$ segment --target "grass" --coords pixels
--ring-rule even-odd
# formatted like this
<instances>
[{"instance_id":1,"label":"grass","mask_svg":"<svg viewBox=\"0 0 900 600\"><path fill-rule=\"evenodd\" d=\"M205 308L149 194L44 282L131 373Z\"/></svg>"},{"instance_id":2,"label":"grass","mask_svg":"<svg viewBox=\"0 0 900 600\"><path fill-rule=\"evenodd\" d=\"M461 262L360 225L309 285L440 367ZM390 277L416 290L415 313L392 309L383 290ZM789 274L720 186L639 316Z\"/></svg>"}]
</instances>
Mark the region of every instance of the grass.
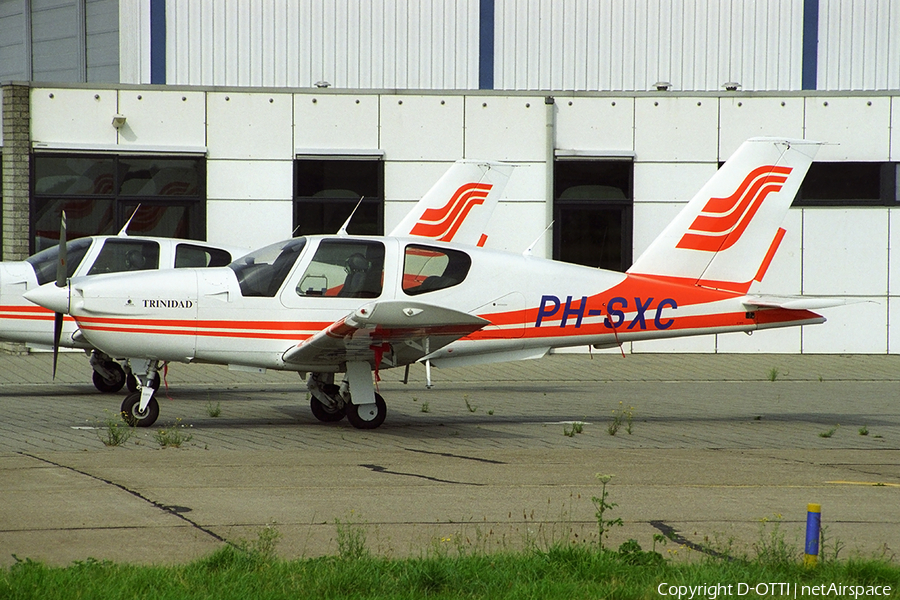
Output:
<instances>
[{"instance_id":1,"label":"grass","mask_svg":"<svg viewBox=\"0 0 900 600\"><path fill-rule=\"evenodd\" d=\"M112 447L124 445L133 435L133 428L123 422L120 415L107 418L101 425L98 431L98 437L103 444L108 447Z\"/></svg>"},{"instance_id":2,"label":"grass","mask_svg":"<svg viewBox=\"0 0 900 600\"><path fill-rule=\"evenodd\" d=\"M172 427L158 430L154 435L154 438L159 445L164 448L172 447L177 448L192 440L192 434L185 434L185 427L181 422L180 417Z\"/></svg>"},{"instance_id":3,"label":"grass","mask_svg":"<svg viewBox=\"0 0 900 600\"><path fill-rule=\"evenodd\" d=\"M809 586L835 583L853 586L891 586L893 593L900 587L900 566L883 561L866 560L826 563L810 570L797 563L769 565L759 562L707 560L689 564L674 564L655 557L659 554L643 551L633 539L614 551L602 551L583 545L561 545L541 551L450 556L432 555L402 559L387 559L366 554L354 559L331 557L286 561L235 546L224 546L207 557L186 565L147 567L92 560L78 562L61 569L26 560L0 571L0 597L51 600L78 597L112 600L131 598L177 599L318 598L539 598L551 600L558 598L658 598L661 584L677 598L677 586L732 585L732 594L719 593L719 597L737 597L738 583L777 582Z\"/></svg>"},{"instance_id":4,"label":"grass","mask_svg":"<svg viewBox=\"0 0 900 600\"><path fill-rule=\"evenodd\" d=\"M840 426L839 424L825 431L818 433L819 437L826 438L831 438L837 431Z\"/></svg>"}]
</instances>

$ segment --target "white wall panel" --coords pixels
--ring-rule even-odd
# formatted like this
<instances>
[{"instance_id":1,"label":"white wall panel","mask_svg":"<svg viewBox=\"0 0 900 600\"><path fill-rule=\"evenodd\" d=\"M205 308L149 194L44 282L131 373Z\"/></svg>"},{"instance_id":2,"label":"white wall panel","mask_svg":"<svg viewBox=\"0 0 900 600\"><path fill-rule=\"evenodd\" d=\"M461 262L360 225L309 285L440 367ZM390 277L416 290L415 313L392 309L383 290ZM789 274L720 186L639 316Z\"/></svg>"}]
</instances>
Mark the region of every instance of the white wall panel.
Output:
<instances>
[{"instance_id":1,"label":"white wall panel","mask_svg":"<svg viewBox=\"0 0 900 600\"><path fill-rule=\"evenodd\" d=\"M294 148L303 149L342 149L371 150L379 148L379 99L378 95L308 94L294 94Z\"/></svg>"},{"instance_id":2,"label":"white wall panel","mask_svg":"<svg viewBox=\"0 0 900 600\"><path fill-rule=\"evenodd\" d=\"M888 276L888 228L889 214L887 210L878 208L832 209L828 208L818 209L806 208L804 212L803 265L803 294L815 295L885 296L887 292Z\"/></svg>"},{"instance_id":3,"label":"white wall panel","mask_svg":"<svg viewBox=\"0 0 900 600\"><path fill-rule=\"evenodd\" d=\"M467 96L465 100L465 157L495 160L522 161L543 161L546 157L546 110L543 97Z\"/></svg>"},{"instance_id":4,"label":"white wall panel","mask_svg":"<svg viewBox=\"0 0 900 600\"><path fill-rule=\"evenodd\" d=\"M125 146L132 145L185 146L202 147L206 146L206 98L203 92L180 92L119 90L119 112L126 117L126 123L118 132L119 145Z\"/></svg>"},{"instance_id":5,"label":"white wall panel","mask_svg":"<svg viewBox=\"0 0 900 600\"><path fill-rule=\"evenodd\" d=\"M384 169L386 201L398 201L406 205L411 209L413 203L418 201L440 178L451 166L453 162L397 162L386 160ZM389 231L393 225L389 226L386 216L385 231ZM406 216L406 210L402 216Z\"/></svg>"},{"instance_id":6,"label":"white wall panel","mask_svg":"<svg viewBox=\"0 0 900 600\"><path fill-rule=\"evenodd\" d=\"M900 29L900 6L896 0L820 0L818 41L819 54L817 76L817 89L838 90L857 90L896 89L900 86L900 38L897 34Z\"/></svg>"},{"instance_id":7,"label":"white wall panel","mask_svg":"<svg viewBox=\"0 0 900 600\"><path fill-rule=\"evenodd\" d=\"M214 92L207 95L208 143L208 158L279 159L293 158L292 98L289 94L245 93L222 93Z\"/></svg>"},{"instance_id":8,"label":"white wall panel","mask_svg":"<svg viewBox=\"0 0 900 600\"><path fill-rule=\"evenodd\" d=\"M633 256L635 260L640 256L684 207L686 203L639 203L635 202L633 210Z\"/></svg>"},{"instance_id":9,"label":"white wall panel","mask_svg":"<svg viewBox=\"0 0 900 600\"><path fill-rule=\"evenodd\" d=\"M723 161L730 157L744 141L754 136L803 138L804 128L804 99L795 97L755 97L738 96L719 98L719 159Z\"/></svg>"},{"instance_id":10,"label":"white wall panel","mask_svg":"<svg viewBox=\"0 0 900 600\"><path fill-rule=\"evenodd\" d=\"M203 85L309 87L322 80L337 88L478 89L479 0L444 0L360 2L356 0L300 0L292 3L281 0L199 0L191 2L167 1L167 83Z\"/></svg>"},{"instance_id":11,"label":"white wall panel","mask_svg":"<svg viewBox=\"0 0 900 600\"><path fill-rule=\"evenodd\" d=\"M464 101L461 96L394 96L386 95L381 97L381 147L385 152L385 159L390 160L455 160L463 157L463 119Z\"/></svg>"},{"instance_id":12,"label":"white wall panel","mask_svg":"<svg viewBox=\"0 0 900 600\"><path fill-rule=\"evenodd\" d=\"M116 90L63 89L41 88L32 90L31 99L31 137L33 142L52 142L91 145L115 145L117 140L117 131L112 125L112 119L118 111L118 102Z\"/></svg>"},{"instance_id":13,"label":"white wall panel","mask_svg":"<svg viewBox=\"0 0 900 600\"><path fill-rule=\"evenodd\" d=\"M888 341L887 310L887 302L885 298L849 298L851 304L814 311L825 317L827 321L821 324L802 327L802 352L810 353L886 353Z\"/></svg>"},{"instance_id":14,"label":"white wall panel","mask_svg":"<svg viewBox=\"0 0 900 600\"><path fill-rule=\"evenodd\" d=\"M571 150L634 152L634 98L572 98L556 97L556 148Z\"/></svg>"},{"instance_id":15,"label":"white wall panel","mask_svg":"<svg viewBox=\"0 0 900 600\"><path fill-rule=\"evenodd\" d=\"M817 97L806 98L806 138L829 143L820 149L815 158L818 161L841 160L868 161L887 161L890 155L891 98L884 96L862 97L858 96L838 97Z\"/></svg>"},{"instance_id":16,"label":"white wall panel","mask_svg":"<svg viewBox=\"0 0 900 600\"><path fill-rule=\"evenodd\" d=\"M267 199L278 199L291 200L293 196L293 161L289 160L274 161L266 160L245 161L237 160L208 160L207 165L207 196L211 199Z\"/></svg>"},{"instance_id":17,"label":"white wall panel","mask_svg":"<svg viewBox=\"0 0 900 600\"><path fill-rule=\"evenodd\" d=\"M721 334L716 336L717 353L799 353L801 349L801 331L799 327L784 328L757 331L750 335L743 333L737 333Z\"/></svg>"},{"instance_id":18,"label":"white wall panel","mask_svg":"<svg viewBox=\"0 0 900 600\"><path fill-rule=\"evenodd\" d=\"M496 250L502 250L521 254L540 236L548 224L546 217L546 206L540 202L516 202L500 201L485 231L488 237L485 247ZM549 241L552 233L548 231L535 246L533 250L533 256L544 258L548 257L547 250L548 245L542 242Z\"/></svg>"},{"instance_id":19,"label":"white wall panel","mask_svg":"<svg viewBox=\"0 0 900 600\"><path fill-rule=\"evenodd\" d=\"M891 354L900 354L900 298L894 297L888 298L888 352Z\"/></svg>"},{"instance_id":20,"label":"white wall panel","mask_svg":"<svg viewBox=\"0 0 900 600\"><path fill-rule=\"evenodd\" d=\"M632 353L648 353L652 352L669 353L714 353L716 350L716 335L700 335L700 336L642 341L636 341L632 343Z\"/></svg>"},{"instance_id":21,"label":"white wall panel","mask_svg":"<svg viewBox=\"0 0 900 600\"><path fill-rule=\"evenodd\" d=\"M635 146L636 160L643 162L663 162L668 161L691 162L716 162L718 155L718 107L715 99L703 97L668 96L664 93L659 96L637 98L635 114Z\"/></svg>"},{"instance_id":22,"label":"white wall panel","mask_svg":"<svg viewBox=\"0 0 900 600\"><path fill-rule=\"evenodd\" d=\"M888 245L889 259L889 272L888 295L900 296L900 209L888 210L889 226L889 241ZM892 322L897 324L898 332L900 334L900 321ZM900 346L896 349L900 353Z\"/></svg>"},{"instance_id":23,"label":"white wall panel","mask_svg":"<svg viewBox=\"0 0 900 600\"><path fill-rule=\"evenodd\" d=\"M801 89L803 0L788 0L720 2L716 0L681 2L674 0L570 0L523 2L516 0L497 0L495 7L495 86L499 89L650 90L657 81L669 81L675 90L721 90L723 82L741 82L744 90Z\"/></svg>"},{"instance_id":24,"label":"white wall panel","mask_svg":"<svg viewBox=\"0 0 900 600\"><path fill-rule=\"evenodd\" d=\"M891 137L891 161L900 162L900 96L894 96L891 100L891 132L893 133Z\"/></svg>"},{"instance_id":25,"label":"white wall panel","mask_svg":"<svg viewBox=\"0 0 900 600\"><path fill-rule=\"evenodd\" d=\"M212 243L235 245L251 250L291 238L293 220L292 203L288 201L209 200L207 200L207 240Z\"/></svg>"},{"instance_id":26,"label":"white wall panel","mask_svg":"<svg viewBox=\"0 0 900 600\"><path fill-rule=\"evenodd\" d=\"M684 203L692 199L706 182L717 172L717 163L691 163L687 162L671 163L658 163L636 162L634 166L634 197L635 203L644 202L673 202Z\"/></svg>"}]
</instances>

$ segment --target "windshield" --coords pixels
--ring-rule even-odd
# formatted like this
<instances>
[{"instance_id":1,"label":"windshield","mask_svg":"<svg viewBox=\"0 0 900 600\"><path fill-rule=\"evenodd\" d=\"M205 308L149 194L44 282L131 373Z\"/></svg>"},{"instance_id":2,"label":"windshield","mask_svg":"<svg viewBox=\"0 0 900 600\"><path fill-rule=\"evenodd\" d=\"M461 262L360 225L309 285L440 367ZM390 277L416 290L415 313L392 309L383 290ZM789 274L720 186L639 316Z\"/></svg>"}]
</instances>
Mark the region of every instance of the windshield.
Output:
<instances>
[{"instance_id":1,"label":"windshield","mask_svg":"<svg viewBox=\"0 0 900 600\"><path fill-rule=\"evenodd\" d=\"M274 297L300 255L306 243L306 239L302 237L268 246L253 252L233 262L229 266L236 274L243 296Z\"/></svg>"},{"instance_id":2,"label":"windshield","mask_svg":"<svg viewBox=\"0 0 900 600\"><path fill-rule=\"evenodd\" d=\"M32 266L36 274L39 286L56 280L56 274L59 251L59 245L54 245L26 259ZM92 238L82 238L66 243L67 278L73 277L75 272L82 261L92 242Z\"/></svg>"}]
</instances>

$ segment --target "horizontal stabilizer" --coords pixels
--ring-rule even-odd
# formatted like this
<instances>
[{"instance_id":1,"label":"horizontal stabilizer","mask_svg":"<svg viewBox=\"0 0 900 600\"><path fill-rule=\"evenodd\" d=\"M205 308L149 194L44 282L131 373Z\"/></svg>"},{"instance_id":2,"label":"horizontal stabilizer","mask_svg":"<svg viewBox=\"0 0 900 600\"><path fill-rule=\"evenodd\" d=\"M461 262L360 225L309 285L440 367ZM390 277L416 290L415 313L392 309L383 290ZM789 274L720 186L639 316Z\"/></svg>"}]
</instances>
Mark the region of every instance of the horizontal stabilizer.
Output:
<instances>
[{"instance_id":1,"label":"horizontal stabilizer","mask_svg":"<svg viewBox=\"0 0 900 600\"><path fill-rule=\"evenodd\" d=\"M758 307L763 308L779 308L791 310L814 310L846 305L849 301L845 298L821 297L803 296L751 296L742 302L748 308Z\"/></svg>"},{"instance_id":2,"label":"horizontal stabilizer","mask_svg":"<svg viewBox=\"0 0 900 600\"><path fill-rule=\"evenodd\" d=\"M367 304L288 350L282 357L285 362L310 368L340 368L344 362L365 361L377 368L383 360L387 366L398 366L411 363L436 350L489 324L486 320L463 312L423 303L395 300Z\"/></svg>"}]
</instances>

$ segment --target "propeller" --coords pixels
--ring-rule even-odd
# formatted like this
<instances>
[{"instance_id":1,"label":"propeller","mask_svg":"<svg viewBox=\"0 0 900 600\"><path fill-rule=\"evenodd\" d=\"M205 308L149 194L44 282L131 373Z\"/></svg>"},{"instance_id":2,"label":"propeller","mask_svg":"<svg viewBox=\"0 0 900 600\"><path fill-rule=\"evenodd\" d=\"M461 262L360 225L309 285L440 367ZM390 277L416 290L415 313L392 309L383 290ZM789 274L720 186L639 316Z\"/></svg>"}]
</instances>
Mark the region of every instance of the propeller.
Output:
<instances>
[{"instance_id":1,"label":"propeller","mask_svg":"<svg viewBox=\"0 0 900 600\"><path fill-rule=\"evenodd\" d=\"M55 285L60 288L67 286L67 258L66 235L66 214L64 209L61 214L60 236L56 280ZM53 365L52 370L53 379L55 379L57 368L59 345L62 333L63 319L64 315L60 312L54 312L54 319Z\"/></svg>"}]
</instances>

